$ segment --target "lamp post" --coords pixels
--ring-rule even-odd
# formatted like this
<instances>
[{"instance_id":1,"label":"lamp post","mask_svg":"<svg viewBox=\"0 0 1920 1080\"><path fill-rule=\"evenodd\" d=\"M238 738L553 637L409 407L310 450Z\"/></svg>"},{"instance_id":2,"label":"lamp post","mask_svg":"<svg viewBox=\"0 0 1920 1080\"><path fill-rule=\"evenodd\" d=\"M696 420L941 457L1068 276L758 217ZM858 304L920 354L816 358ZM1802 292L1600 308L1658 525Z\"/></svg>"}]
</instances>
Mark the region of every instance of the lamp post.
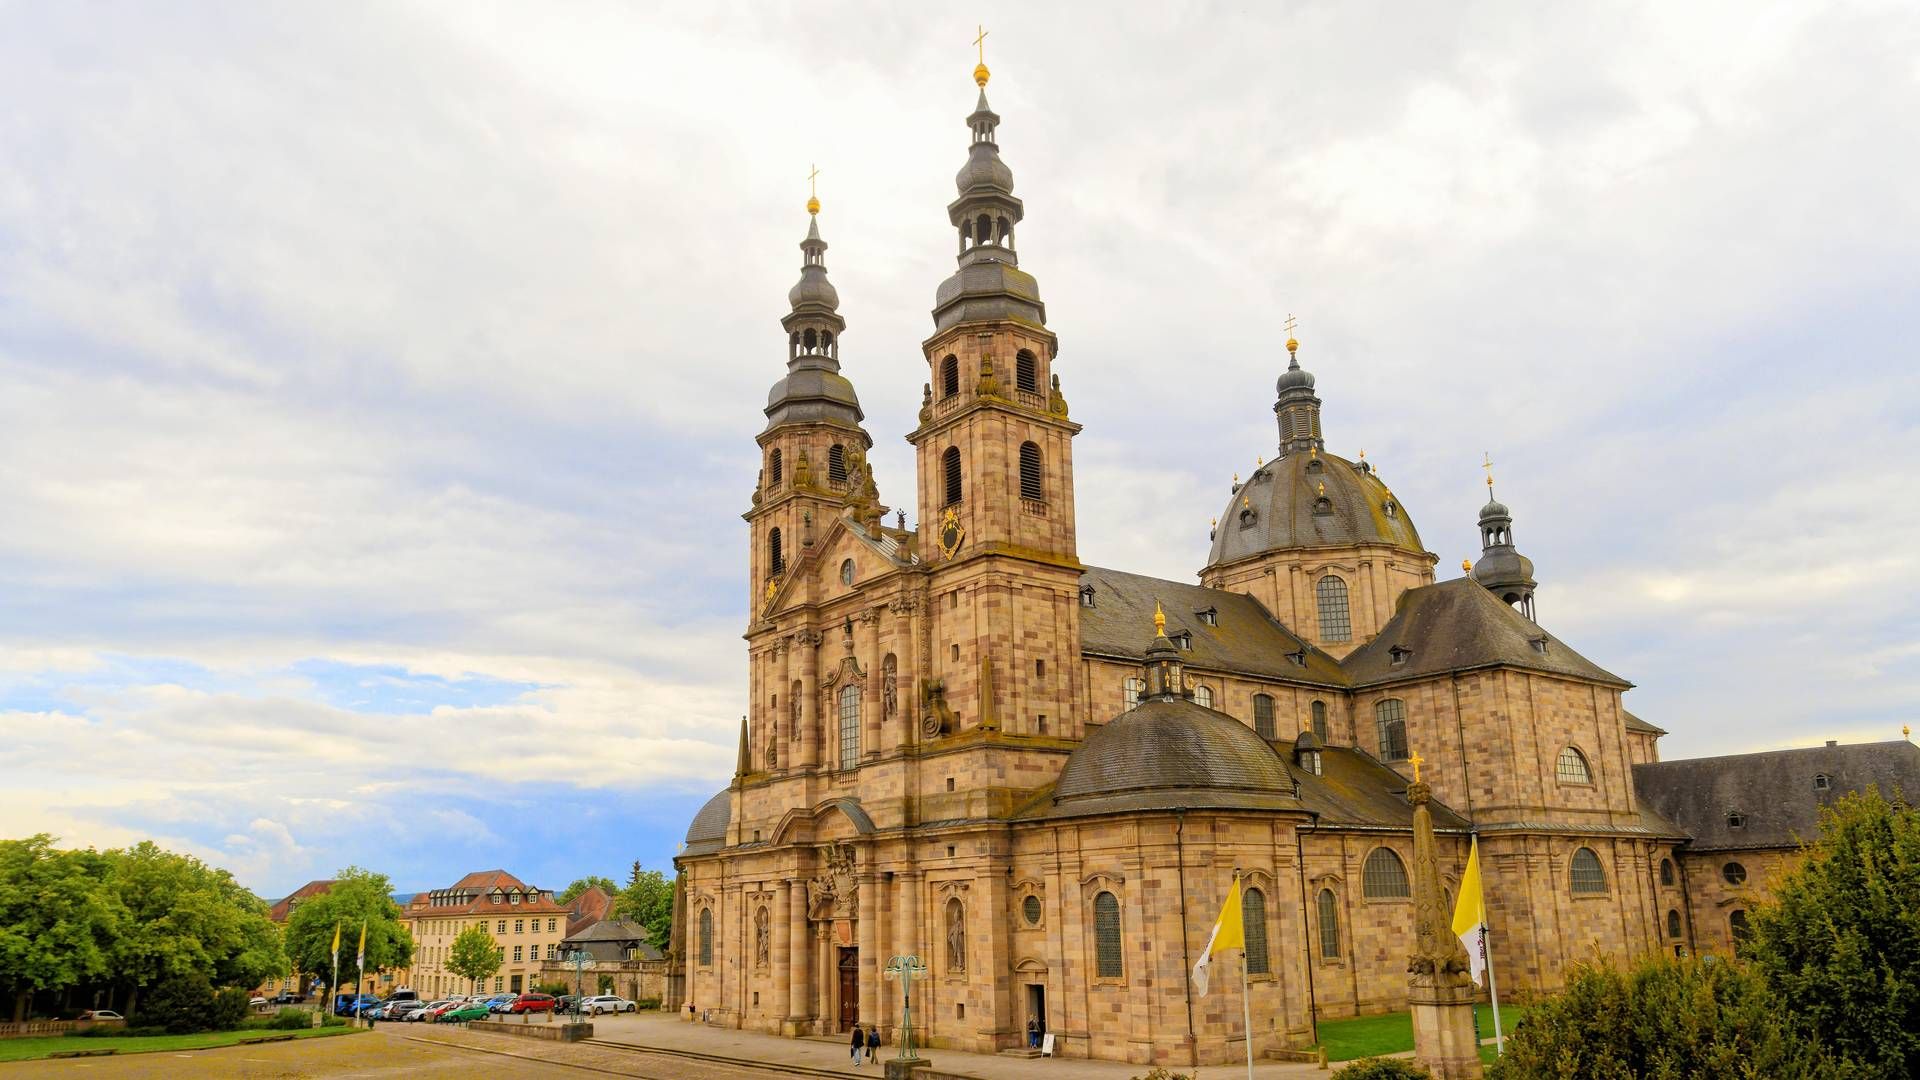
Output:
<instances>
[{"instance_id":1,"label":"lamp post","mask_svg":"<svg viewBox=\"0 0 1920 1080\"><path fill-rule=\"evenodd\" d=\"M911 1012L911 985L913 980L926 978L927 968L916 955L896 955L889 960L884 970L887 980L896 980L901 983L903 1004L899 1059L906 1060L915 1058Z\"/></svg>"},{"instance_id":2,"label":"lamp post","mask_svg":"<svg viewBox=\"0 0 1920 1080\"><path fill-rule=\"evenodd\" d=\"M572 1009L573 1016L570 1022L574 1024L584 1023L580 1006L583 996L583 970L589 959L589 955L585 949L576 945L570 952L569 959L573 964L575 972L575 999Z\"/></svg>"}]
</instances>

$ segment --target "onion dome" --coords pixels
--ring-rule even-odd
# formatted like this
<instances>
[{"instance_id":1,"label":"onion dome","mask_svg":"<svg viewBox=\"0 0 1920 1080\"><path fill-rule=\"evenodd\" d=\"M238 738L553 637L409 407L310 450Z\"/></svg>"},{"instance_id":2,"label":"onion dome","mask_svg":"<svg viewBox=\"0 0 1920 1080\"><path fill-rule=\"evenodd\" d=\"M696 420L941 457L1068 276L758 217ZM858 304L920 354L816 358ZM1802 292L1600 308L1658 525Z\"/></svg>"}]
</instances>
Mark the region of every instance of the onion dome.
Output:
<instances>
[{"instance_id":1,"label":"onion dome","mask_svg":"<svg viewBox=\"0 0 1920 1080\"><path fill-rule=\"evenodd\" d=\"M1513 543L1512 518L1508 507L1494 499L1489 476L1489 499L1479 513L1479 525L1482 537L1483 555L1472 567L1472 578L1507 604L1515 607L1530 620L1534 619L1533 599L1536 583L1532 561L1517 551Z\"/></svg>"},{"instance_id":2,"label":"onion dome","mask_svg":"<svg viewBox=\"0 0 1920 1080\"><path fill-rule=\"evenodd\" d=\"M966 119L971 135L967 161L956 175L957 198L948 206L949 221L958 232L958 269L938 287L933 315L937 331L963 323L1012 319L1044 328L1045 310L1035 278L1019 269L1013 231L1024 218L1024 204L1013 194L1014 176L1000 155L995 137L1000 117L992 111L984 94L984 70L978 73L981 87L975 110Z\"/></svg>"},{"instance_id":3,"label":"onion dome","mask_svg":"<svg viewBox=\"0 0 1920 1080\"><path fill-rule=\"evenodd\" d=\"M817 226L818 198L809 198L810 228L801 245L803 260L800 279L789 292L790 312L781 320L788 337L788 374L771 387L766 408L769 429L788 423L827 422L857 428L864 416L852 383L839 372L838 344L846 323L837 310L839 296L827 276L823 255L828 247Z\"/></svg>"}]
</instances>

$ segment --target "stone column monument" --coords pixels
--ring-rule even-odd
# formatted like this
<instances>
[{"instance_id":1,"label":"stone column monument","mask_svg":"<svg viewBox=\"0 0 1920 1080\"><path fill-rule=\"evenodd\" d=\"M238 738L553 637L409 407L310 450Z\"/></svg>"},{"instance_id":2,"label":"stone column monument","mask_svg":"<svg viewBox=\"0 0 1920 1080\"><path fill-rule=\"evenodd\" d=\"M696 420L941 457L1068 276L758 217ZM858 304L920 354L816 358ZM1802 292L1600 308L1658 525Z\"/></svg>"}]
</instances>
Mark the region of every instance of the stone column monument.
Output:
<instances>
[{"instance_id":1,"label":"stone column monument","mask_svg":"<svg viewBox=\"0 0 1920 1080\"><path fill-rule=\"evenodd\" d=\"M1419 778L1420 756L1411 758L1416 776L1407 793L1413 809L1414 846L1412 876L1416 946L1409 960L1409 995L1417 1059L1431 1070L1436 1080L1478 1080L1483 1076L1473 1015L1476 992L1469 975L1469 959L1459 939L1452 934L1450 913L1444 910L1429 803L1431 787Z\"/></svg>"}]
</instances>

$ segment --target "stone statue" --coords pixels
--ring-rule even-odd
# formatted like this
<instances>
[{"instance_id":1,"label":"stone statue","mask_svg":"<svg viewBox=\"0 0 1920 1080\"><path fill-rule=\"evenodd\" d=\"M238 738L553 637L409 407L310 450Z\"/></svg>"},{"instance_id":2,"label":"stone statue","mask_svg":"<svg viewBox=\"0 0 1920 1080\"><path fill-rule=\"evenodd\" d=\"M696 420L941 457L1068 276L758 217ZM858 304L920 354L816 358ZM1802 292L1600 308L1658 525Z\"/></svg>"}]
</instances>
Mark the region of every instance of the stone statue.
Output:
<instances>
[{"instance_id":1,"label":"stone statue","mask_svg":"<svg viewBox=\"0 0 1920 1080\"><path fill-rule=\"evenodd\" d=\"M966 935L964 911L964 905L956 900L948 902L947 953L947 969L952 972L964 972L966 968Z\"/></svg>"},{"instance_id":2,"label":"stone statue","mask_svg":"<svg viewBox=\"0 0 1920 1080\"><path fill-rule=\"evenodd\" d=\"M760 906L755 917L755 965L763 968L769 966L770 954L770 919L767 907Z\"/></svg>"},{"instance_id":3,"label":"stone statue","mask_svg":"<svg viewBox=\"0 0 1920 1080\"><path fill-rule=\"evenodd\" d=\"M1437 851L1429 808L1431 786L1419 778L1421 759L1417 753L1410 758L1416 775L1406 794L1413 809L1413 854L1412 871L1414 948L1409 959L1409 999L1415 1038L1415 1056L1439 1080L1475 1080L1483 1076L1472 1010L1477 996L1469 974L1468 958L1459 939L1453 935L1440 887Z\"/></svg>"},{"instance_id":4,"label":"stone statue","mask_svg":"<svg viewBox=\"0 0 1920 1080\"><path fill-rule=\"evenodd\" d=\"M897 674L895 657L889 653L883 664L882 694L883 716L891 718L897 709Z\"/></svg>"}]
</instances>

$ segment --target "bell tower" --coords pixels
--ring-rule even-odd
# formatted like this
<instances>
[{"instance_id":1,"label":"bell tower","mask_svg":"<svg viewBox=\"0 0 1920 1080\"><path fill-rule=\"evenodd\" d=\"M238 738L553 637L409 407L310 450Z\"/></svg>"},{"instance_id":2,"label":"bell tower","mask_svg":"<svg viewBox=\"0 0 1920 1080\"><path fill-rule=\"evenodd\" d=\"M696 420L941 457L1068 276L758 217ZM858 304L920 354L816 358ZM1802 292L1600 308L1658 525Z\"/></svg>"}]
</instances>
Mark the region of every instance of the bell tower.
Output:
<instances>
[{"instance_id":1,"label":"bell tower","mask_svg":"<svg viewBox=\"0 0 1920 1080\"><path fill-rule=\"evenodd\" d=\"M917 428L908 436L917 456L918 551L931 568L936 641L928 692L929 724L1060 734L1071 710L1070 682L1078 654L1078 562L1075 535L1072 438L1081 428L1070 420L1055 367L1059 340L1048 327L1037 281L1019 267L1014 234L1025 213L995 139L999 121L983 91L990 75L983 59L973 74L980 90L975 110L965 119L970 135L967 160L956 176L957 197L946 210L957 241L957 268L938 288L932 313L935 332L922 343L929 371Z\"/></svg>"}]
</instances>

